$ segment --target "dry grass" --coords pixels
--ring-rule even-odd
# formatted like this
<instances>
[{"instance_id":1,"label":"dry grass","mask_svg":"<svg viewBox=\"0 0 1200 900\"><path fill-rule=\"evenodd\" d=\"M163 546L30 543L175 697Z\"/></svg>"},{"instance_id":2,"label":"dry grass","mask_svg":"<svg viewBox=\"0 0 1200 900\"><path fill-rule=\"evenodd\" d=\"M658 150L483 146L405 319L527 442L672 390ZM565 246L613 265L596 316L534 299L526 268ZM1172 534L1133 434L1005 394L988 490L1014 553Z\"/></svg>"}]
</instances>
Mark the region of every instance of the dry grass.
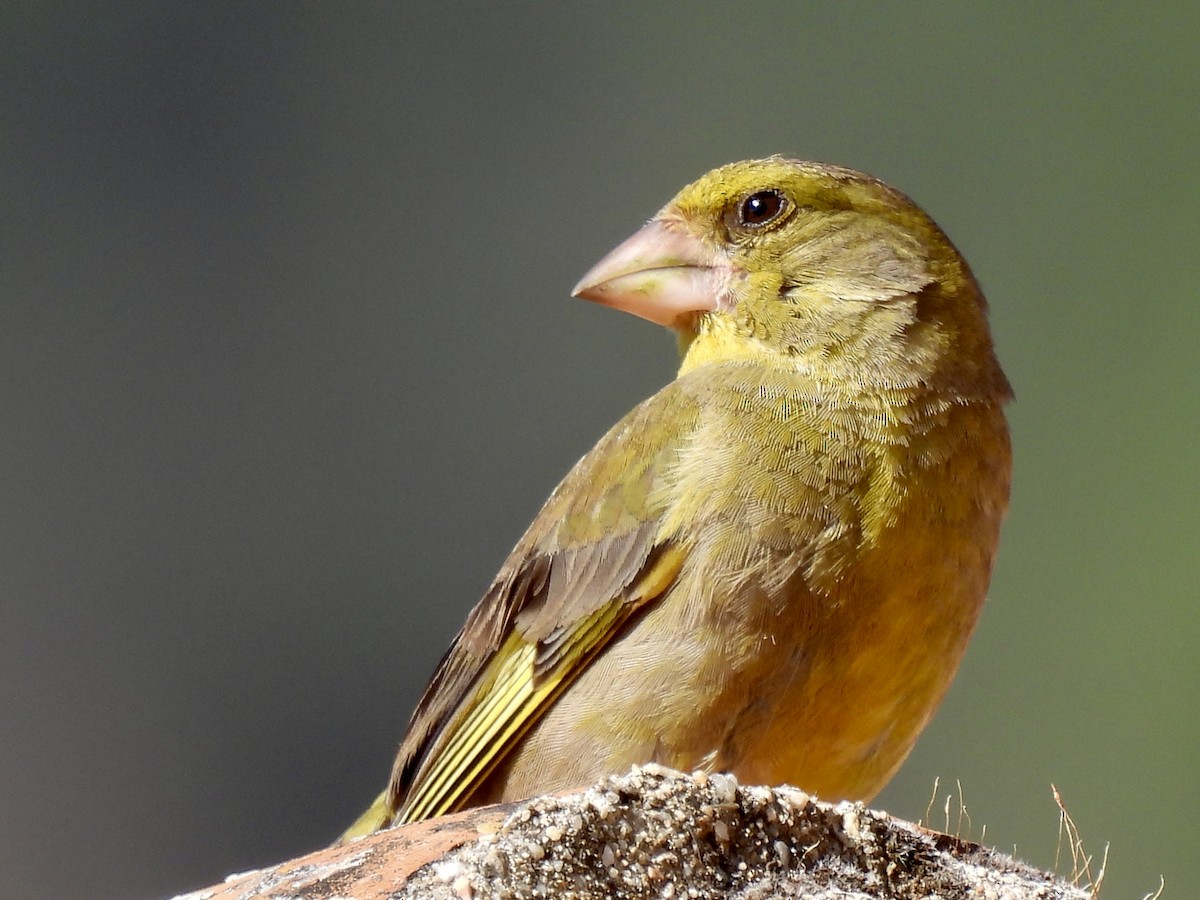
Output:
<instances>
[{"instance_id":1,"label":"dry grass","mask_svg":"<svg viewBox=\"0 0 1200 900\"><path fill-rule=\"evenodd\" d=\"M1071 871L1069 877L1071 883L1087 890L1092 898L1098 898L1105 876L1109 847L1107 843L1096 874L1092 872L1093 856L1085 850L1079 829L1066 808L1060 792L1052 783L1051 788L1055 802L1059 810L1059 824L1054 871L1058 874L1063 857L1063 846L1065 842L1069 850L1071 862ZM1144 900L1157 900L1162 891L1162 884L1153 896L1148 895Z\"/></svg>"}]
</instances>

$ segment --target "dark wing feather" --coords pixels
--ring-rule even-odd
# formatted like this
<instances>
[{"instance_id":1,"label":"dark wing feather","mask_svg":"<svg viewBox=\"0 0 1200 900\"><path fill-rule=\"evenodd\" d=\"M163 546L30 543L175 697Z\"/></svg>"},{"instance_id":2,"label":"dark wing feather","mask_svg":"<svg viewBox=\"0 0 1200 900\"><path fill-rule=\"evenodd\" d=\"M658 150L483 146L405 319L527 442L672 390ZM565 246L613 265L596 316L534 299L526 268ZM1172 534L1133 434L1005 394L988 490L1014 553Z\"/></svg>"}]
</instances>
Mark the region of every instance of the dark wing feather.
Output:
<instances>
[{"instance_id":1,"label":"dark wing feather","mask_svg":"<svg viewBox=\"0 0 1200 900\"><path fill-rule=\"evenodd\" d=\"M625 416L572 470L553 493L451 645L417 707L400 748L387 794L388 817L408 821L452 811L490 771L637 609L667 590L683 559L683 551L664 542L660 530L665 492L661 489L684 439L695 427L700 412L696 401L678 380Z\"/></svg>"}]
</instances>

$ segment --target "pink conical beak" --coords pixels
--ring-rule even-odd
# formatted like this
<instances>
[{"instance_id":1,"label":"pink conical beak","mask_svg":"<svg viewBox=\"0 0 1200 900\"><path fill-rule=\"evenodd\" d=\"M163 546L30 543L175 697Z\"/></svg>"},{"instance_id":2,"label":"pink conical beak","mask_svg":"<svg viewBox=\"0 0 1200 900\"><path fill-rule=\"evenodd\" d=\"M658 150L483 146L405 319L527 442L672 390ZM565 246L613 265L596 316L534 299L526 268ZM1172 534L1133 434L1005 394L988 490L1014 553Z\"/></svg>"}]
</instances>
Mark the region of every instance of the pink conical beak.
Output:
<instances>
[{"instance_id":1,"label":"pink conical beak","mask_svg":"<svg viewBox=\"0 0 1200 900\"><path fill-rule=\"evenodd\" d=\"M693 314L717 309L727 297L732 270L726 259L689 232L682 223L668 218L655 218L599 261L572 290L573 295L629 312L666 327L679 326L683 318Z\"/></svg>"}]
</instances>

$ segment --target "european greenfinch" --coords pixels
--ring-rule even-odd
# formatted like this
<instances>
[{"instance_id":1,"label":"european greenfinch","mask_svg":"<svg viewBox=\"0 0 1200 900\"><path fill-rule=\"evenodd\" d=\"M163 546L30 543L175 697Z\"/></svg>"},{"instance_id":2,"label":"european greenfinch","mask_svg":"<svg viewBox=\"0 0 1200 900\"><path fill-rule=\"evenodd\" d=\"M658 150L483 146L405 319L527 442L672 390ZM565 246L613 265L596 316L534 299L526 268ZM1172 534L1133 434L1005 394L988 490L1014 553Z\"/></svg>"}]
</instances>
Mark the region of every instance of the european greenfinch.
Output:
<instances>
[{"instance_id":1,"label":"european greenfinch","mask_svg":"<svg viewBox=\"0 0 1200 900\"><path fill-rule=\"evenodd\" d=\"M936 224L906 196L868 175L830 165L771 158L725 165L698 179L583 277L573 294L635 314L676 331L683 361L676 379L625 416L577 463L549 498L449 648L411 718L387 788L344 838L469 807L582 786L642 763L735 775L748 783L791 783L827 799L870 799L906 758L958 668L985 597L1009 492L1010 444L1003 409L1012 392L994 354L982 292L963 258Z\"/></svg>"}]
</instances>

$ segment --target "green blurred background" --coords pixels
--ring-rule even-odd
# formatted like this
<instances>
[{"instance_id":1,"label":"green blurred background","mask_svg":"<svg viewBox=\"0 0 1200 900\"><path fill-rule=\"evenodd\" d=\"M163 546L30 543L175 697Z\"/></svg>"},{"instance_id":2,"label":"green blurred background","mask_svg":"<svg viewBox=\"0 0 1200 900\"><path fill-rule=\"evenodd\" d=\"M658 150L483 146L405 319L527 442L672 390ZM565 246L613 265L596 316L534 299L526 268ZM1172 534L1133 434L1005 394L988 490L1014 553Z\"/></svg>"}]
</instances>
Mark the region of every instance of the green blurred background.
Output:
<instances>
[{"instance_id":1,"label":"green blurred background","mask_svg":"<svg viewBox=\"0 0 1200 900\"><path fill-rule=\"evenodd\" d=\"M859 167L892 182L926 206L963 250L989 293L999 353L1014 384L1015 489L989 605L957 684L908 763L877 803L904 817L923 817L939 775L938 810L958 779L976 836L1048 867L1056 855L1055 782L1093 853L1111 842L1106 897L1142 897L1167 876L1167 896L1189 896L1200 832L1200 675L1197 602L1200 220L1200 7L1192 3L1059 5L1009 3L606 5L227 4L213 3L5 3L0 10L0 410L0 896L159 897L304 852L332 839L382 785L409 712L441 652L553 484L617 417L673 375L673 340L652 325L568 298L573 281L684 184L718 163L776 152Z\"/></svg>"}]
</instances>

